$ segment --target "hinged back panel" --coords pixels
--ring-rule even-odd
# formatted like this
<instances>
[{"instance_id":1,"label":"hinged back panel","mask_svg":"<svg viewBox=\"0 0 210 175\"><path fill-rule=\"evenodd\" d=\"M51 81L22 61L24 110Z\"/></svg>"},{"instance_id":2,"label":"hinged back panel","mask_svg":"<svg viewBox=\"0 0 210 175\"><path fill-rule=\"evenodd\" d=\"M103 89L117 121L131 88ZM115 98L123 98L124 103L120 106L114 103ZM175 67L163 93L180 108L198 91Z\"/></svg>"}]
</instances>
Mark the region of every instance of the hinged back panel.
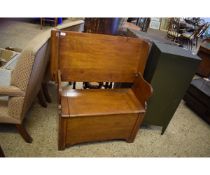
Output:
<instances>
[{"instance_id":1,"label":"hinged back panel","mask_svg":"<svg viewBox=\"0 0 210 175\"><path fill-rule=\"evenodd\" d=\"M57 62L62 75L62 81L101 82L107 81L112 82L134 82L135 74L139 72L143 74L146 62L148 55L149 48L149 44L143 40L135 38L130 38L126 37L105 35L99 34L81 33L65 31L59 33L58 56L59 61Z\"/></svg>"}]
</instances>

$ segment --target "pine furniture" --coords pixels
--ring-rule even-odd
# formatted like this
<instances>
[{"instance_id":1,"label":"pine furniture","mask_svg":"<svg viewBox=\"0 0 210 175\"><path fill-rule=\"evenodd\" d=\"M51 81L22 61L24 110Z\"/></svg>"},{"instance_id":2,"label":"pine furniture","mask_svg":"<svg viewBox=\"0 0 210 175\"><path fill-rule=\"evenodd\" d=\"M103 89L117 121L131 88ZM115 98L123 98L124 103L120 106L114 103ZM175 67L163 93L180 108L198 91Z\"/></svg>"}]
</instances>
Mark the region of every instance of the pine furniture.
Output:
<instances>
[{"instance_id":1,"label":"pine furniture","mask_svg":"<svg viewBox=\"0 0 210 175\"><path fill-rule=\"evenodd\" d=\"M52 42L51 49L51 74L58 84L58 97L59 119L59 150L62 150L69 146L80 143L99 141L118 139L122 139L128 142L133 142L144 116L146 109L146 102L152 93L152 87L144 80L142 76L150 48L149 44L143 40L125 37L86 33L81 33L57 30L52 32L51 40ZM74 82L130 82L134 83L132 88L114 89L73 89L61 86L61 81Z\"/></svg>"}]
</instances>

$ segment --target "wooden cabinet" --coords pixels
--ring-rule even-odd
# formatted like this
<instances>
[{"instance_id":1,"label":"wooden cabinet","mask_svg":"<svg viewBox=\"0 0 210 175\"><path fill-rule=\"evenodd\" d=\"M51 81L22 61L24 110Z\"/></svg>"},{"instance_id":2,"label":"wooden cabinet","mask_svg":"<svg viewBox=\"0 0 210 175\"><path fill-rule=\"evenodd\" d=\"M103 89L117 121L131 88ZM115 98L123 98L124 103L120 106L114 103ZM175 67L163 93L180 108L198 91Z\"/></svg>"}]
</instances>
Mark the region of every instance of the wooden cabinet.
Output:
<instances>
[{"instance_id":1,"label":"wooden cabinet","mask_svg":"<svg viewBox=\"0 0 210 175\"><path fill-rule=\"evenodd\" d=\"M116 35L118 34L121 21L121 18L85 18L84 32L91 33L108 34L112 35Z\"/></svg>"},{"instance_id":2,"label":"wooden cabinet","mask_svg":"<svg viewBox=\"0 0 210 175\"><path fill-rule=\"evenodd\" d=\"M154 91L153 96L149 99L147 111L145 115L144 123L149 124L155 125L162 126L162 135L167 127L175 112L187 89L196 71L198 65L200 61L199 57L195 55L192 55L190 51L183 50L183 49L178 47L158 42L154 42L152 46L149 58L145 69L144 76L145 80L149 81L153 87Z\"/></svg>"},{"instance_id":3,"label":"wooden cabinet","mask_svg":"<svg viewBox=\"0 0 210 175\"><path fill-rule=\"evenodd\" d=\"M198 68L197 73L198 74L203 77L209 77L210 75L210 39L206 40L201 44L199 49L198 54L202 59L202 60Z\"/></svg>"},{"instance_id":4,"label":"wooden cabinet","mask_svg":"<svg viewBox=\"0 0 210 175\"><path fill-rule=\"evenodd\" d=\"M152 86L154 91L153 96L149 99L147 109L144 120L144 124L155 125L162 127L162 135L167 127L175 112L187 89L188 88L200 62L200 58L196 55L192 55L190 51L185 50L162 38L155 37L146 33L141 32L132 30L130 34L150 41L152 45L150 53L147 62L144 73L144 77Z\"/></svg>"}]
</instances>

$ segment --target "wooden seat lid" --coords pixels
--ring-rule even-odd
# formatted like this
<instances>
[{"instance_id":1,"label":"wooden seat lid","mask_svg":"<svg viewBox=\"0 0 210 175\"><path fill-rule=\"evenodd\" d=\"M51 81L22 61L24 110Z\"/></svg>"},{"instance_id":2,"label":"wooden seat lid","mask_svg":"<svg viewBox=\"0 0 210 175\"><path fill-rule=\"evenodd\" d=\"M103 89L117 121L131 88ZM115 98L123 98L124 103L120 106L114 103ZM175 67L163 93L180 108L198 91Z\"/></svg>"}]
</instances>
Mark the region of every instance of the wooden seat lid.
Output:
<instances>
[{"instance_id":1,"label":"wooden seat lid","mask_svg":"<svg viewBox=\"0 0 210 175\"><path fill-rule=\"evenodd\" d=\"M145 112L145 110L143 106L138 100L134 94L131 89L111 89L107 90L103 89L96 89L80 90L68 89L64 89L63 92L61 99L62 113L62 117L76 117L81 116L106 115L119 114L138 113Z\"/></svg>"}]
</instances>

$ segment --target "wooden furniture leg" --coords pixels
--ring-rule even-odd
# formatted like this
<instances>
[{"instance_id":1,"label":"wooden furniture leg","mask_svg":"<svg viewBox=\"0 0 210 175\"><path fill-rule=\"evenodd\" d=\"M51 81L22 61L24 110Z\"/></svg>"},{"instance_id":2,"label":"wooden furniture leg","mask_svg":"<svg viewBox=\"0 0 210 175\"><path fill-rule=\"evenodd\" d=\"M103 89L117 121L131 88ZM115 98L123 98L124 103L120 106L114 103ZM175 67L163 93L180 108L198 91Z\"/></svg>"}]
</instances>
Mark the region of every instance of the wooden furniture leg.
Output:
<instances>
[{"instance_id":1,"label":"wooden furniture leg","mask_svg":"<svg viewBox=\"0 0 210 175\"><path fill-rule=\"evenodd\" d=\"M45 21L47 21L54 22L54 27L56 27L58 23L58 18L50 19L44 18L40 18L41 29L42 31L42 26L45 25Z\"/></svg>"},{"instance_id":2,"label":"wooden furniture leg","mask_svg":"<svg viewBox=\"0 0 210 175\"><path fill-rule=\"evenodd\" d=\"M58 18L55 18L54 21L54 27L56 27L58 23Z\"/></svg>"},{"instance_id":3,"label":"wooden furniture leg","mask_svg":"<svg viewBox=\"0 0 210 175\"><path fill-rule=\"evenodd\" d=\"M42 88L41 88L38 94L38 97L40 105L46 108L47 106L47 104L44 97L44 93Z\"/></svg>"},{"instance_id":4,"label":"wooden furniture leg","mask_svg":"<svg viewBox=\"0 0 210 175\"><path fill-rule=\"evenodd\" d=\"M0 157L5 157L5 155L0 145Z\"/></svg>"},{"instance_id":5,"label":"wooden furniture leg","mask_svg":"<svg viewBox=\"0 0 210 175\"><path fill-rule=\"evenodd\" d=\"M73 89L76 89L76 82L73 82Z\"/></svg>"},{"instance_id":6,"label":"wooden furniture leg","mask_svg":"<svg viewBox=\"0 0 210 175\"><path fill-rule=\"evenodd\" d=\"M133 143L135 139L135 137L143 120L144 116L143 114L142 117L140 113L139 115L140 115L137 120L132 132L131 133L130 137L126 140L128 143Z\"/></svg>"},{"instance_id":7,"label":"wooden furniture leg","mask_svg":"<svg viewBox=\"0 0 210 175\"><path fill-rule=\"evenodd\" d=\"M107 89L112 89L113 83L111 82L106 82L104 86L106 90Z\"/></svg>"},{"instance_id":8,"label":"wooden furniture leg","mask_svg":"<svg viewBox=\"0 0 210 175\"><path fill-rule=\"evenodd\" d=\"M33 139L31 137L28 133L23 125L24 124L16 124L16 127L18 131L24 140L28 143L32 143Z\"/></svg>"},{"instance_id":9,"label":"wooden furniture leg","mask_svg":"<svg viewBox=\"0 0 210 175\"><path fill-rule=\"evenodd\" d=\"M83 88L86 89L101 89L103 85L103 82L98 82L97 81L98 85L95 85L91 82L84 82L83 84Z\"/></svg>"},{"instance_id":10,"label":"wooden furniture leg","mask_svg":"<svg viewBox=\"0 0 210 175\"><path fill-rule=\"evenodd\" d=\"M59 128L58 143L58 150L64 150L65 148L65 143L66 131L66 120L62 120L62 118L63 117L59 116ZM61 128L65 128L65 129L62 130Z\"/></svg>"},{"instance_id":11,"label":"wooden furniture leg","mask_svg":"<svg viewBox=\"0 0 210 175\"><path fill-rule=\"evenodd\" d=\"M43 83L42 86L43 93L45 97L47 102L50 103L52 102L48 89L48 87L47 83Z\"/></svg>"},{"instance_id":12,"label":"wooden furniture leg","mask_svg":"<svg viewBox=\"0 0 210 175\"><path fill-rule=\"evenodd\" d=\"M41 29L42 31L43 22L43 18L40 18Z\"/></svg>"}]
</instances>

